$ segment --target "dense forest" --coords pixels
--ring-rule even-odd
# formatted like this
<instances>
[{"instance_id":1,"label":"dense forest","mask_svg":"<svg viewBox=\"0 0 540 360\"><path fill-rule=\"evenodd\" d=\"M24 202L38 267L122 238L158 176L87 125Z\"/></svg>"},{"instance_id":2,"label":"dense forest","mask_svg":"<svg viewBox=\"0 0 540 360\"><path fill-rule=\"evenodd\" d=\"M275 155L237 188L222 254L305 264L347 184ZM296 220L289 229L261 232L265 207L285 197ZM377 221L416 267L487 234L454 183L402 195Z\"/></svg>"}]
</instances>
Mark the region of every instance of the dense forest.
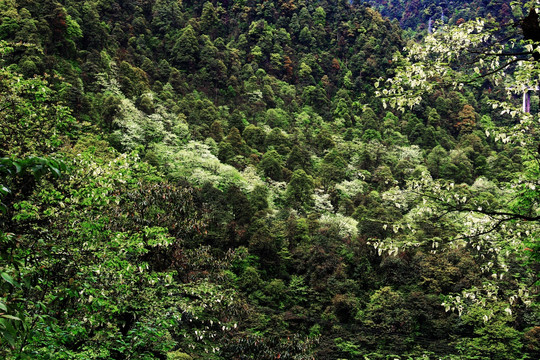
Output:
<instances>
[{"instance_id":1,"label":"dense forest","mask_svg":"<svg viewBox=\"0 0 540 360\"><path fill-rule=\"evenodd\" d=\"M0 0L0 357L8 359L448 359L534 359L540 357L540 310L538 305L540 258L540 168L538 79L540 72L538 15L525 4L502 1L391 1L367 3L347 0Z\"/></svg>"},{"instance_id":2,"label":"dense forest","mask_svg":"<svg viewBox=\"0 0 540 360\"><path fill-rule=\"evenodd\" d=\"M495 19L502 24L510 24L513 20L523 18L526 13L527 8L522 7L521 4L513 6L512 1L504 0L472 0L474 1L465 0L363 0L383 15L392 19L397 19L402 27L406 29L414 29L410 34L413 35L422 30L428 30L431 22L432 24L436 21L445 22L458 25L466 21L475 19L479 17Z\"/></svg>"}]
</instances>

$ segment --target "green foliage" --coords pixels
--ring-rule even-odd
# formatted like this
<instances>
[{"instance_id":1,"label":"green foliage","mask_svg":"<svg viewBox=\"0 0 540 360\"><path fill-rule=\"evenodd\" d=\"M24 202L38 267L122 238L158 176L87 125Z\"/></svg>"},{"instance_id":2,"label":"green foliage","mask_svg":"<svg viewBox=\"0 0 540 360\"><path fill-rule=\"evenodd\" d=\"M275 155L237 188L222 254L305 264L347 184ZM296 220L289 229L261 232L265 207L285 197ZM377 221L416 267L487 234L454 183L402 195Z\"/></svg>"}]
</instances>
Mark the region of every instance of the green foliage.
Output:
<instances>
[{"instance_id":1,"label":"green foliage","mask_svg":"<svg viewBox=\"0 0 540 360\"><path fill-rule=\"evenodd\" d=\"M198 40L195 34L195 32L192 26L189 25L183 29L182 33L176 42L173 48L174 58L179 65L186 66L194 66L199 56L199 47Z\"/></svg>"},{"instance_id":2,"label":"green foliage","mask_svg":"<svg viewBox=\"0 0 540 360\"><path fill-rule=\"evenodd\" d=\"M370 7L357 2L135 1L7 1L0 1L0 164L2 212L0 219L0 357L8 359L252 359L537 358L538 351L538 154L534 134L537 115L519 113L522 86L537 84L535 61L512 64L502 86L497 75L482 79L461 67L485 55L469 52L467 45L493 44L496 51L511 51L499 43L497 32L483 20L431 34L405 33ZM387 3L378 8L399 10L405 22L439 16L433 5L418 15L419 4ZM478 71L504 65L489 55ZM500 4L489 4L489 11L496 19ZM526 53L531 44L517 42L515 48ZM506 92L519 94L519 100L502 96ZM470 13L444 14L454 19ZM404 112L384 110L390 104Z\"/></svg>"},{"instance_id":3,"label":"green foliage","mask_svg":"<svg viewBox=\"0 0 540 360\"><path fill-rule=\"evenodd\" d=\"M219 159L210 152L207 145L192 141L182 147L170 147L163 143L157 144L153 148L160 165L167 170L171 177L178 179L184 178L189 180L189 182L200 186L208 182L221 189L234 185L244 188L249 188L256 185L258 178L253 179L255 183L248 182L238 170L231 166L221 163Z\"/></svg>"},{"instance_id":4,"label":"green foliage","mask_svg":"<svg viewBox=\"0 0 540 360\"><path fill-rule=\"evenodd\" d=\"M244 130L242 134L243 139L245 140L248 145L262 152L264 143L265 137L264 131L259 127L249 124Z\"/></svg>"},{"instance_id":5,"label":"green foliage","mask_svg":"<svg viewBox=\"0 0 540 360\"><path fill-rule=\"evenodd\" d=\"M0 290L3 294L0 300L0 308L3 312L0 316L0 334L4 344L0 349L1 354L7 345L13 349L20 347L21 351L30 339L39 328L51 324L52 320L43 310L47 308L46 301L29 297L28 294L36 291L40 291L40 287L31 280L31 271L25 267L28 255L25 251L16 251L20 241L13 233L0 231L0 243L2 247L0 253L1 277ZM56 177L60 177L61 173L66 171L66 166L63 162L52 159L36 157L31 157L20 160L5 158L0 158L0 172L5 176L11 189L0 183L0 200L14 191L16 197L20 191L29 191L28 173L35 180L50 172ZM12 204L15 211L14 220L19 221L30 221L39 219L38 208L30 203L23 201ZM13 211L4 203L0 203L0 209L4 216L11 215ZM41 310L26 312L25 306L30 306ZM0 223L4 224L5 220L2 216ZM9 200L13 201L13 197Z\"/></svg>"},{"instance_id":6,"label":"green foliage","mask_svg":"<svg viewBox=\"0 0 540 360\"><path fill-rule=\"evenodd\" d=\"M50 173L56 177L60 177L62 172L65 172L67 168L64 162L50 158L40 157L30 157L19 160L11 158L0 158L0 174L3 174L7 178L8 182L5 184L0 184L0 200L14 192L25 191L29 191L26 188L32 185L28 183L28 175L32 176L34 180L38 180L45 174ZM7 213L7 207L5 203L0 202L0 212ZM14 185L19 188L11 190L10 186Z\"/></svg>"},{"instance_id":7,"label":"green foliage","mask_svg":"<svg viewBox=\"0 0 540 360\"><path fill-rule=\"evenodd\" d=\"M346 174L346 163L342 156L338 152L334 151L330 151L324 158L320 170L323 184L326 188L331 185L345 180Z\"/></svg>"},{"instance_id":8,"label":"green foliage","mask_svg":"<svg viewBox=\"0 0 540 360\"><path fill-rule=\"evenodd\" d=\"M267 152L263 155L262 159L258 165L261 170L265 176L277 181L283 181L283 167L282 163L281 158L277 151L272 150Z\"/></svg>"},{"instance_id":9,"label":"green foliage","mask_svg":"<svg viewBox=\"0 0 540 360\"><path fill-rule=\"evenodd\" d=\"M167 353L167 360L192 360L192 357L187 354L182 352L178 350L178 351L171 352Z\"/></svg>"},{"instance_id":10,"label":"green foliage","mask_svg":"<svg viewBox=\"0 0 540 360\"><path fill-rule=\"evenodd\" d=\"M285 198L286 203L292 207L297 209L301 209L304 207L309 207L313 202L313 196L312 194L314 186L313 180L311 176L307 175L305 171L300 169L293 172L292 176L286 191Z\"/></svg>"},{"instance_id":11,"label":"green foliage","mask_svg":"<svg viewBox=\"0 0 540 360\"><path fill-rule=\"evenodd\" d=\"M357 357L362 355L362 353L360 350L360 346L355 344L352 342L344 340L341 338L335 338L334 341L338 350L346 354L349 356Z\"/></svg>"},{"instance_id":12,"label":"green foliage","mask_svg":"<svg viewBox=\"0 0 540 360\"><path fill-rule=\"evenodd\" d=\"M50 88L47 80L39 77L28 79L14 73L3 66L0 70L0 101L3 105L0 109L0 156L10 156L19 157L33 155L42 155L50 153L58 149L66 139L70 137L70 129L76 120L71 115L72 110L58 102L56 93Z\"/></svg>"},{"instance_id":13,"label":"green foliage","mask_svg":"<svg viewBox=\"0 0 540 360\"><path fill-rule=\"evenodd\" d=\"M406 333L411 331L411 319L410 314L405 307L405 301L402 294L388 287L384 287L377 291L372 295L364 313L367 325L383 333L405 332Z\"/></svg>"},{"instance_id":14,"label":"green foliage","mask_svg":"<svg viewBox=\"0 0 540 360\"><path fill-rule=\"evenodd\" d=\"M508 325L511 320L508 313L505 313L500 306L495 305L492 309L492 312L487 312L483 309L476 309L461 318L465 326L475 323L474 337L462 339L457 346L463 356L467 358L486 358L495 359L522 358L522 352L521 333ZM496 317L488 322L485 320L485 316Z\"/></svg>"}]
</instances>

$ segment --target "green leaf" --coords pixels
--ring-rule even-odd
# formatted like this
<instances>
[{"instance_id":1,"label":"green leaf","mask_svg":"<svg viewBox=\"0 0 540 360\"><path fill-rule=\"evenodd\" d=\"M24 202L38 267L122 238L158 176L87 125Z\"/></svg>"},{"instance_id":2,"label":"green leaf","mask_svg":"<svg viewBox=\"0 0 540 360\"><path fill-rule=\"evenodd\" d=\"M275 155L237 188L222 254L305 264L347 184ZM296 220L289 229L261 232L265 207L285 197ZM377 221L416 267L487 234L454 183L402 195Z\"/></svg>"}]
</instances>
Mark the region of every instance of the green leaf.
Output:
<instances>
[{"instance_id":1,"label":"green leaf","mask_svg":"<svg viewBox=\"0 0 540 360\"><path fill-rule=\"evenodd\" d=\"M2 314L4 315L0 315L1 317L9 319L18 321L22 321L21 319L15 316L10 315L6 314Z\"/></svg>"},{"instance_id":2,"label":"green leaf","mask_svg":"<svg viewBox=\"0 0 540 360\"><path fill-rule=\"evenodd\" d=\"M38 164L31 168L32 172L35 175L33 176L40 177L42 175L43 171L43 165L39 164Z\"/></svg>"},{"instance_id":3,"label":"green leaf","mask_svg":"<svg viewBox=\"0 0 540 360\"><path fill-rule=\"evenodd\" d=\"M5 273L1 273L1 277L7 282L13 286L17 287L21 287L20 286L9 274Z\"/></svg>"},{"instance_id":4,"label":"green leaf","mask_svg":"<svg viewBox=\"0 0 540 360\"><path fill-rule=\"evenodd\" d=\"M16 331L10 323L11 322L5 321L7 320L1 317L0 318L0 325L3 330L1 334L4 340L5 339L13 348L15 345L15 336L12 335L16 334Z\"/></svg>"},{"instance_id":5,"label":"green leaf","mask_svg":"<svg viewBox=\"0 0 540 360\"><path fill-rule=\"evenodd\" d=\"M4 303L0 302L0 309L4 311L7 311L7 307Z\"/></svg>"},{"instance_id":6,"label":"green leaf","mask_svg":"<svg viewBox=\"0 0 540 360\"><path fill-rule=\"evenodd\" d=\"M12 163L13 165L16 169L16 173L20 173L22 171L22 167L18 162L14 161Z\"/></svg>"},{"instance_id":7,"label":"green leaf","mask_svg":"<svg viewBox=\"0 0 540 360\"><path fill-rule=\"evenodd\" d=\"M61 175L60 171L56 167L52 167L51 165L50 169L53 174L57 177L60 177Z\"/></svg>"}]
</instances>

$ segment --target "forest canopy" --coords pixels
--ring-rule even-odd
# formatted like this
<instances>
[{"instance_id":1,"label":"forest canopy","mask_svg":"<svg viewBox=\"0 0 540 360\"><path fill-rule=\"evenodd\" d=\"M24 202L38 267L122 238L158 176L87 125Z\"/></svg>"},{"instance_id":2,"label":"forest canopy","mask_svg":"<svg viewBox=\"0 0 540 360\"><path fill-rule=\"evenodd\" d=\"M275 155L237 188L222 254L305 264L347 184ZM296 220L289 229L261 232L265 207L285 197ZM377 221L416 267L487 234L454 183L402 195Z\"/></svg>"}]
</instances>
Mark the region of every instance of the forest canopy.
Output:
<instances>
[{"instance_id":1,"label":"forest canopy","mask_svg":"<svg viewBox=\"0 0 540 360\"><path fill-rule=\"evenodd\" d=\"M371 5L355 1L297 0L290 1L90 0L0 1L0 356L9 359L450 359L532 359L540 357L539 267L540 183L538 64L540 25L532 3L387 1Z\"/></svg>"}]
</instances>

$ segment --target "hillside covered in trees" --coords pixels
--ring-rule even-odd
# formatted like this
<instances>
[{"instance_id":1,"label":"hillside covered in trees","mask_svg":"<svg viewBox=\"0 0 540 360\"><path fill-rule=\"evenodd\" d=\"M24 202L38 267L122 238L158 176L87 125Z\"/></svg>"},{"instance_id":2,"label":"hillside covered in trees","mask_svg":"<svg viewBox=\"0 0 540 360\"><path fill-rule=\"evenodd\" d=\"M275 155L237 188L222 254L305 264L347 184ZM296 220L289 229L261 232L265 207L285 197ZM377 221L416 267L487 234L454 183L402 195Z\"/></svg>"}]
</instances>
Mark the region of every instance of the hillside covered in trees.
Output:
<instances>
[{"instance_id":1,"label":"hillside covered in trees","mask_svg":"<svg viewBox=\"0 0 540 360\"><path fill-rule=\"evenodd\" d=\"M406 15L413 2L380 3L380 8L349 0L233 0L211 1L167 0L0 0L0 357L8 359L492 359L534 359L540 357L539 265L540 177L538 141L538 40L526 34L526 27L505 27L506 2L477 3L468 14L447 14L452 26L437 24L421 43L406 39L400 25L421 33L429 16L440 17L434 2L420 15ZM529 8L525 5L508 12L512 20L525 17ZM523 92L529 104L526 113L521 109ZM488 20L466 21L484 15Z\"/></svg>"},{"instance_id":2,"label":"hillside covered in trees","mask_svg":"<svg viewBox=\"0 0 540 360\"><path fill-rule=\"evenodd\" d=\"M494 19L501 24L508 24L516 20L522 19L526 14L527 6L524 7L522 2L514 2L506 0L495 0L493 1L483 0L376 0L364 0L364 2L369 4L384 16L389 18L398 20L402 28L415 30L409 34L414 34L418 31L428 31L431 23L431 28L436 21L445 23L460 24L480 17Z\"/></svg>"}]
</instances>

